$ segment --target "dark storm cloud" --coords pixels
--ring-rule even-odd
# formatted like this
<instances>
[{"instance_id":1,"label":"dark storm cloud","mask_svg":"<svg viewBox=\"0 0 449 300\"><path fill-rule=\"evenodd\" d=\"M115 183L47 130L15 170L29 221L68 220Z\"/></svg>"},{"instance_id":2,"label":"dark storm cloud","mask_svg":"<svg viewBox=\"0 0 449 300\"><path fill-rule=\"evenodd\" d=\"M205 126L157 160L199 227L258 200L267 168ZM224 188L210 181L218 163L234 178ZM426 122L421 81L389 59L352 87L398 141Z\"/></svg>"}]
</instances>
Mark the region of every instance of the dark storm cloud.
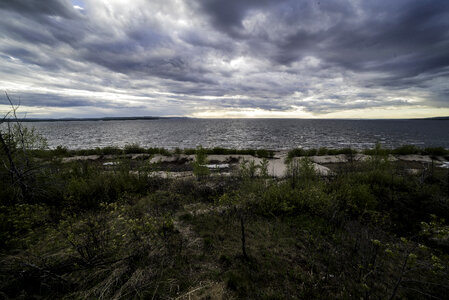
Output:
<instances>
[{"instance_id":1,"label":"dark storm cloud","mask_svg":"<svg viewBox=\"0 0 449 300\"><path fill-rule=\"evenodd\" d=\"M47 29L43 30L39 24L33 24L33 22L24 17L20 15L16 18L9 19L10 13L0 11L0 23L2 30L2 35L7 36L17 41L20 41L24 43L37 44L55 45L60 42L54 38Z\"/></svg>"},{"instance_id":2,"label":"dark storm cloud","mask_svg":"<svg viewBox=\"0 0 449 300\"><path fill-rule=\"evenodd\" d=\"M36 0L2 0L0 3L0 9L4 9L9 11L13 11L22 14L34 15L38 15L59 16L67 18L72 18L76 16L76 14L70 1L71 0L46 0L42 1Z\"/></svg>"},{"instance_id":3,"label":"dark storm cloud","mask_svg":"<svg viewBox=\"0 0 449 300\"><path fill-rule=\"evenodd\" d=\"M198 2L204 12L209 15L212 23L215 27L237 37L242 37L242 22L248 11L252 9L261 9L275 4L275 1L265 0L245 0L247 1L233 0L224 1L216 0L207 0ZM276 1L278 5L282 5L284 1L280 0Z\"/></svg>"},{"instance_id":4,"label":"dark storm cloud","mask_svg":"<svg viewBox=\"0 0 449 300\"><path fill-rule=\"evenodd\" d=\"M61 108L74 107L90 107L94 106L106 108L144 108L140 105L130 105L127 103L113 103L102 100L95 100L77 96L70 96L62 94L46 93L36 93L20 93L20 95L14 94L8 94L14 105L26 107L40 107L44 108L53 107ZM6 97L0 97L0 105L10 105L10 104Z\"/></svg>"},{"instance_id":5,"label":"dark storm cloud","mask_svg":"<svg viewBox=\"0 0 449 300\"><path fill-rule=\"evenodd\" d=\"M328 52L325 57L332 61L356 71L380 71L392 73L400 78L407 77L413 77L422 73L437 71L449 65L449 54L447 50L449 46L448 34L449 30L449 21L444 21L449 19L449 1L419 1L406 3L402 1L394 2L389 6L381 7L388 16L380 17L376 14L375 7L368 7L364 10L372 16L355 28L346 23L340 28L336 27L330 32L334 37L331 49L336 49L335 53ZM388 14L389 10L395 13Z\"/></svg>"},{"instance_id":6,"label":"dark storm cloud","mask_svg":"<svg viewBox=\"0 0 449 300\"><path fill-rule=\"evenodd\" d=\"M350 5L350 1L224 1L201 1L203 10L208 13L218 29L230 34L237 30L240 36L250 40L260 40L260 42L272 42L265 32L257 33L244 31L242 25L244 17L252 10L267 10L275 16L269 25L292 29L292 32L284 37L274 38L276 43L271 57L275 63L287 65L308 55L315 55L325 60L355 71L390 71L400 76L414 76L421 73L443 68L449 65L449 39L449 1L361 1L361 7ZM330 27L324 26L320 28L320 22L326 22L326 18L332 23ZM359 8L365 16L357 16Z\"/></svg>"},{"instance_id":7,"label":"dark storm cloud","mask_svg":"<svg viewBox=\"0 0 449 300\"><path fill-rule=\"evenodd\" d=\"M129 95L130 104L134 97L150 106L167 107L167 114L171 113L170 104L185 105L184 111L193 113L206 107L212 109L257 109L269 111L291 111L298 107L317 114L352 109L414 105L418 104L436 107L449 107L447 83L449 76L449 0L352 1L348 0L315 1L297 0L212 0L179 2L167 1L84 1L84 8L77 7L69 0L28 1L24 0L0 1L0 72L2 85L30 98L26 105L33 106L64 107L81 106L114 107L114 94ZM65 94L68 90L104 93L89 100L86 95L79 98ZM51 93L29 92L36 86L56 91Z\"/></svg>"},{"instance_id":8,"label":"dark storm cloud","mask_svg":"<svg viewBox=\"0 0 449 300\"><path fill-rule=\"evenodd\" d=\"M381 107L390 106L396 106L400 107L409 105L409 103L405 100L396 99L396 100L387 101L377 100L366 101L362 100L354 100L350 102L345 102L326 100L319 100L319 105L317 105L315 101L301 103L299 104L308 110L313 111L319 113L328 113L343 109L348 110L360 109Z\"/></svg>"}]
</instances>

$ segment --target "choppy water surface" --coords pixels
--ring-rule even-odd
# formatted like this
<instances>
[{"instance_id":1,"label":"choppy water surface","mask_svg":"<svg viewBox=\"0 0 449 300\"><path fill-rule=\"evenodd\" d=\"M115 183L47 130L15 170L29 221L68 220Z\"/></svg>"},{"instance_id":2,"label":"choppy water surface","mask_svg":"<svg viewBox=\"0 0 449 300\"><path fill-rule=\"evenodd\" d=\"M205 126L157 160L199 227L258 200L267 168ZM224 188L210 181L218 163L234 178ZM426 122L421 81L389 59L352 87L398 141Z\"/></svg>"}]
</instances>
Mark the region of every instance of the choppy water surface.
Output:
<instances>
[{"instance_id":1,"label":"choppy water surface","mask_svg":"<svg viewBox=\"0 0 449 300\"><path fill-rule=\"evenodd\" d=\"M261 148L277 150L299 147L306 148L316 148L320 147L339 148L350 147L360 149L373 147L376 141L380 141L385 147L395 147L405 144L413 144L421 147L438 146L449 148L449 121L439 120L320 120L288 119L162 119L154 120L90 121L48 122L25 123L26 126L32 126L47 139L50 147L62 145L70 149L90 148L110 146L122 147L128 144L136 143L143 147L186 148L193 148L199 145L206 147L245 148Z\"/></svg>"}]
</instances>

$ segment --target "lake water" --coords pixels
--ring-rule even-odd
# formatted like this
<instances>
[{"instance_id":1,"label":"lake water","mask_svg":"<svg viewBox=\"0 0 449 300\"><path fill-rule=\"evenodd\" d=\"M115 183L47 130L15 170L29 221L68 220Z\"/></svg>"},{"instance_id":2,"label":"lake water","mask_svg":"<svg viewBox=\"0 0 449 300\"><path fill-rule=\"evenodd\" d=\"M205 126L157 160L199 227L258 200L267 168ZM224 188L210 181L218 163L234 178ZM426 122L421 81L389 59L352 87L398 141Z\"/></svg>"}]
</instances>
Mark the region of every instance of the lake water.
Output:
<instances>
[{"instance_id":1,"label":"lake water","mask_svg":"<svg viewBox=\"0 0 449 300\"><path fill-rule=\"evenodd\" d=\"M420 147L437 146L449 147L449 121L439 120L333 120L299 119L160 119L156 120L89 121L79 121L43 122L23 123L27 126L34 126L38 132L46 138L50 147L62 145L70 149L90 148L110 146L122 147L128 144L136 143L144 147L163 147L168 149L179 148L194 148L200 144L204 147L247 148L262 148L276 150L289 149L297 147L308 148L316 148L320 147L339 148L349 147L360 149L373 147L378 140L384 147L395 147L405 144L412 144Z\"/></svg>"}]
</instances>

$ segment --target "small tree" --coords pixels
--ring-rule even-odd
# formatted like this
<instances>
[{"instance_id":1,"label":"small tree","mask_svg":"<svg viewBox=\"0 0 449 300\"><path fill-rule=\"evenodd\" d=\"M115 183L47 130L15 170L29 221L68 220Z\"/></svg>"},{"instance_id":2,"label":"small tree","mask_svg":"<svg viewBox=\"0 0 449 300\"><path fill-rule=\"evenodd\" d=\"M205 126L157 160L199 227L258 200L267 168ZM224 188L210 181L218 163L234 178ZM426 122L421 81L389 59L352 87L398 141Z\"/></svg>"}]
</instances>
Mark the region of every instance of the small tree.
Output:
<instances>
[{"instance_id":1,"label":"small tree","mask_svg":"<svg viewBox=\"0 0 449 300\"><path fill-rule=\"evenodd\" d=\"M259 175L263 178L268 178L269 176L268 168L269 164L269 163L268 159L264 158L260 161L259 168Z\"/></svg>"},{"instance_id":2,"label":"small tree","mask_svg":"<svg viewBox=\"0 0 449 300\"><path fill-rule=\"evenodd\" d=\"M224 205L229 207L228 211L235 214L238 218L240 223L241 235L241 244L242 256L245 260L249 259L246 248L246 234L245 227L246 219L248 211L251 206L251 202L253 202L256 196L252 193L247 194L247 193L238 192L236 193L229 193L231 194L226 193L221 196L219 200L219 205Z\"/></svg>"},{"instance_id":3,"label":"small tree","mask_svg":"<svg viewBox=\"0 0 449 300\"><path fill-rule=\"evenodd\" d=\"M34 198L35 172L39 167L30 154L30 150L35 149L42 149L47 147L45 139L38 135L35 130L24 127L17 115L18 105L14 105L8 94L5 92L6 96L11 108L3 117L0 121L0 159L2 164L0 167L0 176L3 183L6 184L6 189L13 192L11 200L15 202L19 201L26 202L30 201Z\"/></svg>"},{"instance_id":4,"label":"small tree","mask_svg":"<svg viewBox=\"0 0 449 300\"><path fill-rule=\"evenodd\" d=\"M193 172L197 179L202 179L206 177L210 174L210 172L209 168L205 165L207 162L207 154L205 149L201 146L201 145L197 147L196 151L195 160L193 164Z\"/></svg>"},{"instance_id":5,"label":"small tree","mask_svg":"<svg viewBox=\"0 0 449 300\"><path fill-rule=\"evenodd\" d=\"M250 217L256 203L260 196L261 188L265 185L261 185L268 176L268 160L263 160L259 166L255 164L254 160L250 161L243 161L241 165L240 164L239 175L241 185L239 189L233 192L224 194L220 197L219 202L221 205L225 205L231 208L227 211L234 213L239 220L241 237L241 250L243 259L249 260L249 256L247 252L246 241L247 241L246 228L246 224L248 217ZM262 180L256 177L256 173L258 168L260 169L260 173Z\"/></svg>"},{"instance_id":6,"label":"small tree","mask_svg":"<svg viewBox=\"0 0 449 300\"><path fill-rule=\"evenodd\" d=\"M287 174L286 174L290 181L291 186L293 189L301 186L309 188L310 184L317 179L317 174L312 161L308 157L304 157L300 159L293 159L288 163L287 168Z\"/></svg>"},{"instance_id":7,"label":"small tree","mask_svg":"<svg viewBox=\"0 0 449 300\"><path fill-rule=\"evenodd\" d=\"M256 164L254 160L245 160L240 164L239 169L239 173L240 177L248 179L251 178L255 178L256 176L258 166Z\"/></svg>"}]
</instances>

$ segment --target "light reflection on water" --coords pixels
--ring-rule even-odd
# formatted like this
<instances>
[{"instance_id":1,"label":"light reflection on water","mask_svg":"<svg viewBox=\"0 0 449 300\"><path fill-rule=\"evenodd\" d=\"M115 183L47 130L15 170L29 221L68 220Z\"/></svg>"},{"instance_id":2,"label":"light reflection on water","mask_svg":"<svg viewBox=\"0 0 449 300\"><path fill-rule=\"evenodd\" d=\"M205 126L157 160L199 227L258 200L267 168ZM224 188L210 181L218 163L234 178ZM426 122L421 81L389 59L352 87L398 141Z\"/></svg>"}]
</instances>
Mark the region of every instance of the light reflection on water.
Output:
<instances>
[{"instance_id":1,"label":"light reflection on water","mask_svg":"<svg viewBox=\"0 0 449 300\"><path fill-rule=\"evenodd\" d=\"M306 148L316 148L320 147L337 148L350 147L360 149L373 147L378 140L386 147L395 147L405 144L412 144L423 147L432 146L441 146L449 148L449 121L439 120L320 120L288 119L161 119L157 120L90 121L49 122L23 123L27 126L34 126L39 133L46 137L51 148L62 145L70 149L90 148L110 146L122 147L128 144L136 143L143 147L186 148L193 148L199 145L204 147L247 148L261 148L277 150L299 147Z\"/></svg>"}]
</instances>

